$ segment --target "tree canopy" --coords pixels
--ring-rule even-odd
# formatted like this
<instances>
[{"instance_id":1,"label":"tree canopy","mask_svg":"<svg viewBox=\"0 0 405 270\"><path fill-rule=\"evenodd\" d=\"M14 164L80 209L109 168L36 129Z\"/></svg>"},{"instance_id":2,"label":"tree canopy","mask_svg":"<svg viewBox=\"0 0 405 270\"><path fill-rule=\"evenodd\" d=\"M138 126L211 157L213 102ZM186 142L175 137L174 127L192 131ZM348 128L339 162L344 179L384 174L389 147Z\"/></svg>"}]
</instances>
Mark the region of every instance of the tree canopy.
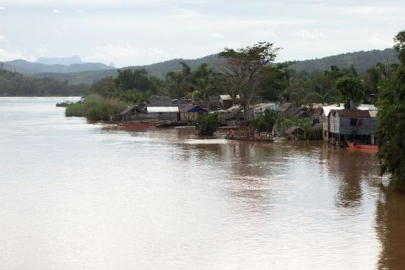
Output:
<instances>
[{"instance_id":1,"label":"tree canopy","mask_svg":"<svg viewBox=\"0 0 405 270\"><path fill-rule=\"evenodd\" d=\"M235 50L226 48L226 49L218 55L225 59L225 71L228 76L231 86L240 96L244 110L245 118L247 121L250 117L250 104L263 77L263 72L266 66L276 58L279 48L274 48L273 43L265 42L260 42L260 43Z\"/></svg>"},{"instance_id":2,"label":"tree canopy","mask_svg":"<svg viewBox=\"0 0 405 270\"><path fill-rule=\"evenodd\" d=\"M377 137L379 148L378 156L380 164L380 170L381 174L390 173L392 176L391 187L400 191L405 192L405 107L405 31L401 31L395 38L395 48L401 61L397 70L393 72L379 84L378 110L378 116L379 124L377 132Z\"/></svg>"}]
</instances>

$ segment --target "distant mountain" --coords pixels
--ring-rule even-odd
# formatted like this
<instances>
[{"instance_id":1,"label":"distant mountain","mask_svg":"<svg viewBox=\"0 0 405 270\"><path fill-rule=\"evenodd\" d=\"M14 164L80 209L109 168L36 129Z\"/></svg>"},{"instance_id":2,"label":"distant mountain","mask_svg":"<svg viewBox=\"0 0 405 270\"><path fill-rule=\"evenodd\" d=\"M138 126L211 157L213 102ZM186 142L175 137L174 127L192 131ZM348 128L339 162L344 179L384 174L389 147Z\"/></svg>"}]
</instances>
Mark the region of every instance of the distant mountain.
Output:
<instances>
[{"instance_id":1,"label":"distant mountain","mask_svg":"<svg viewBox=\"0 0 405 270\"><path fill-rule=\"evenodd\" d=\"M157 78L164 79L167 72L172 71L181 71L182 68L179 62L183 61L188 64L191 68L193 70L203 63L208 63L210 67L214 68L219 69L219 63L220 61L216 55L210 55L205 57L197 59L190 60L184 59L175 59L149 65L139 66L134 66L122 68L123 69L145 69L150 76L156 76ZM61 81L66 81L70 84L90 84L101 79L105 77L115 77L119 74L116 69L112 69L108 70L88 71L83 72L71 73L58 73L44 72L31 75L36 78L49 78Z\"/></svg>"},{"instance_id":2,"label":"distant mountain","mask_svg":"<svg viewBox=\"0 0 405 270\"><path fill-rule=\"evenodd\" d=\"M50 73L48 72L57 73L68 73L89 71L100 70L108 70L113 68L101 63L87 63L66 65L56 64L51 65L47 65L39 63L34 63L23 60L13 60L15 61L4 62L3 68L7 70L14 71L21 73L25 75L32 75L38 73Z\"/></svg>"},{"instance_id":3,"label":"distant mountain","mask_svg":"<svg viewBox=\"0 0 405 270\"><path fill-rule=\"evenodd\" d=\"M6 62L4 66L5 69L18 71L22 73L31 75L36 78L50 78L62 81L66 81L70 84L90 84L105 77L109 76L113 77L117 76L117 70L109 66L98 63L88 64L90 63L78 64L74 64L69 66L57 65L45 65L37 63L30 63L23 60L14 60L16 61ZM349 68L352 64L357 70L360 73L380 62L399 63L394 49L386 49L384 50L361 51L343 54L312 60L298 61L291 65L290 68L299 71L309 71L307 72L329 70L331 65L335 65L341 68ZM203 63L207 63L212 68L221 71L220 65L221 61L216 54L196 59L175 59L149 65L127 67L122 69L134 68L132 69L146 69L150 76L155 76L161 79L165 78L167 72L172 71L180 71L181 69L179 62L184 61L194 70Z\"/></svg>"},{"instance_id":4,"label":"distant mountain","mask_svg":"<svg viewBox=\"0 0 405 270\"><path fill-rule=\"evenodd\" d=\"M42 57L37 59L36 63L38 63L48 65L66 65L68 66L74 64L80 64L84 63L79 56L75 55L71 57L64 57L66 58L60 57L61 58L51 57Z\"/></svg>"},{"instance_id":5,"label":"distant mountain","mask_svg":"<svg viewBox=\"0 0 405 270\"><path fill-rule=\"evenodd\" d=\"M364 51L341 54L318 59L298 61L289 67L297 71L306 71L310 72L315 71L322 71L330 69L330 65L335 65L341 68L349 68L352 64L360 74L361 73L373 66L378 62L387 63L398 63L398 59L396 53L394 49L387 49L383 50Z\"/></svg>"}]
</instances>

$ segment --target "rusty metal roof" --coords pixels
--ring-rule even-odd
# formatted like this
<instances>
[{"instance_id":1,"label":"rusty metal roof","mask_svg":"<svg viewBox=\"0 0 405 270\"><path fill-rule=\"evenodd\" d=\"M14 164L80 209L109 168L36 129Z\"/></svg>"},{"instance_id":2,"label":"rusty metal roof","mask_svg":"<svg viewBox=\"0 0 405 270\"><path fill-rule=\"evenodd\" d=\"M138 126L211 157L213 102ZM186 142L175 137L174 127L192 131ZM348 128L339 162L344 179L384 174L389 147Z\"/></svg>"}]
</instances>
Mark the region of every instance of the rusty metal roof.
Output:
<instances>
[{"instance_id":1,"label":"rusty metal roof","mask_svg":"<svg viewBox=\"0 0 405 270\"><path fill-rule=\"evenodd\" d=\"M364 118L370 117L370 115L369 111L361 110L336 110L337 115L340 117L354 117L352 118L361 117L366 117Z\"/></svg>"}]
</instances>

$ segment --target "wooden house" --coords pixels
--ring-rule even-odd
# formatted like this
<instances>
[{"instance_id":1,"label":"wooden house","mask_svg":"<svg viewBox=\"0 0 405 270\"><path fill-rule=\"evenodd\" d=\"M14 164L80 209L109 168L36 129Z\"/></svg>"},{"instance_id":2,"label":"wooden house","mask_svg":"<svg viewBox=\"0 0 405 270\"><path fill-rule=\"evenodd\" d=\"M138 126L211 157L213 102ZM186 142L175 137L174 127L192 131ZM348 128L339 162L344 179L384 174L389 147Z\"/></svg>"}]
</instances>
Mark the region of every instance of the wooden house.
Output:
<instances>
[{"instance_id":1,"label":"wooden house","mask_svg":"<svg viewBox=\"0 0 405 270\"><path fill-rule=\"evenodd\" d=\"M251 107L252 111L254 117L258 117L257 116L262 114L267 110L278 111L279 107L280 106L276 103L271 102L267 103L261 103L254 105Z\"/></svg>"},{"instance_id":2,"label":"wooden house","mask_svg":"<svg viewBox=\"0 0 405 270\"><path fill-rule=\"evenodd\" d=\"M137 118L141 115L146 115L146 104L142 103L138 105L136 105L128 106L126 109L119 114L114 116L112 120L117 121L122 121L126 122L131 121Z\"/></svg>"},{"instance_id":3,"label":"wooden house","mask_svg":"<svg viewBox=\"0 0 405 270\"><path fill-rule=\"evenodd\" d=\"M207 113L207 110L199 106L191 104L186 104L179 106L180 117L180 121L189 122L195 122L200 114L201 114Z\"/></svg>"},{"instance_id":4,"label":"wooden house","mask_svg":"<svg viewBox=\"0 0 405 270\"><path fill-rule=\"evenodd\" d=\"M147 109L146 119L160 120L169 121L179 121L180 117L179 112L179 108L174 106L159 107L155 106L148 106Z\"/></svg>"},{"instance_id":5,"label":"wooden house","mask_svg":"<svg viewBox=\"0 0 405 270\"><path fill-rule=\"evenodd\" d=\"M375 145L375 132L377 128L377 118L373 116L376 115L375 110L371 113L367 110L339 110L331 109L325 123L323 121L323 130L324 140L333 141L343 146L348 141L357 141L363 144L368 144Z\"/></svg>"}]
</instances>

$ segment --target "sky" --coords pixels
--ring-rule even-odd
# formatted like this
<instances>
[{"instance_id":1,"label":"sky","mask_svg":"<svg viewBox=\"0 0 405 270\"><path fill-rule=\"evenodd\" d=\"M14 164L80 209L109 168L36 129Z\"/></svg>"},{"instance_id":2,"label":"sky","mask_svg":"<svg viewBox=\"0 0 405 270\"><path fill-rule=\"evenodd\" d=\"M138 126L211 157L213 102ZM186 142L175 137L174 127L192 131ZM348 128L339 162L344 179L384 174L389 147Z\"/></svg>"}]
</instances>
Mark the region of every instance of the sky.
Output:
<instances>
[{"instance_id":1,"label":"sky","mask_svg":"<svg viewBox=\"0 0 405 270\"><path fill-rule=\"evenodd\" d=\"M77 55L87 62L112 63L118 67L149 64L177 58L193 59L220 52L225 48L239 48L263 41L268 41L281 48L276 61L299 60L318 58L336 54L356 51L388 48L394 46L393 37L400 31L405 29L405 1L401 0L350 0L285 0L281 1L267 0L78 0L55 1L51 0L0 0L0 61L19 59L34 61L40 57L69 57Z\"/></svg>"}]
</instances>

